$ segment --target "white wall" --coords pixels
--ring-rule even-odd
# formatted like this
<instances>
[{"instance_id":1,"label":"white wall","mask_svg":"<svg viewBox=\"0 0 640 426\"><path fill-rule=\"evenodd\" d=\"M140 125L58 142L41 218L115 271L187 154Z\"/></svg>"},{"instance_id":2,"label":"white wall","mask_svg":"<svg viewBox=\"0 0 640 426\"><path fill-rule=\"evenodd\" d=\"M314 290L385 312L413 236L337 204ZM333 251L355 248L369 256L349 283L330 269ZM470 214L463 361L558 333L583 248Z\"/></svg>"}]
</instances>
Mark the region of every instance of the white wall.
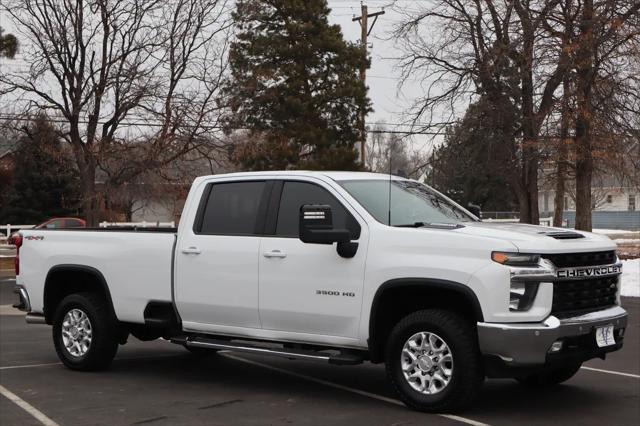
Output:
<instances>
[{"instance_id":1,"label":"white wall","mask_svg":"<svg viewBox=\"0 0 640 426\"><path fill-rule=\"evenodd\" d=\"M592 196L596 204L595 211L629 211L629 195L635 195L635 211L640 211L640 192L634 188L621 188L595 188L592 192ZM539 195L539 212L554 212L554 205L555 190L540 190ZM575 203L569 195L565 195L566 204L564 210L575 210Z\"/></svg>"},{"instance_id":2,"label":"white wall","mask_svg":"<svg viewBox=\"0 0 640 426\"><path fill-rule=\"evenodd\" d=\"M169 201L152 201L147 200L142 203L136 203L134 207L134 212L132 216L132 222L140 222L144 221L149 222L165 222L178 221L182 208L182 202L178 203L174 203Z\"/></svg>"}]
</instances>

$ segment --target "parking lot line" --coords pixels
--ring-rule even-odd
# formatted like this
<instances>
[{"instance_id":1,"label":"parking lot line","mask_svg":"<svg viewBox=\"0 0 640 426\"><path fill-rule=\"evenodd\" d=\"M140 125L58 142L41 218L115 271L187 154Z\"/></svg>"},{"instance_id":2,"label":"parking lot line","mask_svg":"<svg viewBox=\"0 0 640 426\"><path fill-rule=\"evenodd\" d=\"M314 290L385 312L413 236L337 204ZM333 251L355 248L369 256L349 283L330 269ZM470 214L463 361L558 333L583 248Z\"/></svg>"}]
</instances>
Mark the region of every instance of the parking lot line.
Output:
<instances>
[{"instance_id":1,"label":"parking lot line","mask_svg":"<svg viewBox=\"0 0 640 426\"><path fill-rule=\"evenodd\" d=\"M601 369L582 366L581 369L597 372L609 374L622 376L635 378L640 379L640 375L615 371Z\"/></svg>"},{"instance_id":2,"label":"parking lot line","mask_svg":"<svg viewBox=\"0 0 640 426\"><path fill-rule=\"evenodd\" d=\"M23 365L5 366L0 367L0 370L18 369L27 368L31 368L56 365L61 365L61 363L59 362L55 362L53 363L32 364Z\"/></svg>"},{"instance_id":3,"label":"parking lot line","mask_svg":"<svg viewBox=\"0 0 640 426\"><path fill-rule=\"evenodd\" d=\"M224 352L219 354L228 358L241 362L261 367L284 374L338 389L363 396L375 399L392 404L405 407L405 404L398 400L375 394L346 386L314 377L294 372L267 364L251 360ZM435 414L435 415L463 423L475 426L489 426L488 424L463 417L449 414Z\"/></svg>"},{"instance_id":4,"label":"parking lot line","mask_svg":"<svg viewBox=\"0 0 640 426\"><path fill-rule=\"evenodd\" d=\"M45 426L59 426L57 423L48 417L43 413L24 400L19 397L12 392L5 388L4 386L0 385L0 394L2 395L17 405L28 413Z\"/></svg>"},{"instance_id":5,"label":"parking lot line","mask_svg":"<svg viewBox=\"0 0 640 426\"><path fill-rule=\"evenodd\" d=\"M0 366L0 370L20 369L25 368L33 368L50 366L59 365L64 365L60 362L52 362L54 363L30 364L22 365L4 366ZM180 356L176 354L165 354L167 355L144 356L137 357L133 357L115 358L114 360L115 362L119 361L138 360L149 360Z\"/></svg>"}]
</instances>

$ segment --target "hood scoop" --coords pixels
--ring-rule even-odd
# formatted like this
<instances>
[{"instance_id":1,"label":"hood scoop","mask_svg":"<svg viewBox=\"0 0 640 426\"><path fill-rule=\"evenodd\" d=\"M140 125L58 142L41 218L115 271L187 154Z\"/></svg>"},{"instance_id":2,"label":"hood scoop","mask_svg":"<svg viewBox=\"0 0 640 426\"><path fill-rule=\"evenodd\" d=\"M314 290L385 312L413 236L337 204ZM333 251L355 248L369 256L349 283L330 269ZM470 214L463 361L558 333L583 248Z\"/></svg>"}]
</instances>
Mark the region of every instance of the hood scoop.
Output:
<instances>
[{"instance_id":1,"label":"hood scoop","mask_svg":"<svg viewBox=\"0 0 640 426\"><path fill-rule=\"evenodd\" d=\"M551 237L558 240L573 239L586 238L581 234L576 232L566 231L554 231L550 232L540 232L540 234Z\"/></svg>"}]
</instances>

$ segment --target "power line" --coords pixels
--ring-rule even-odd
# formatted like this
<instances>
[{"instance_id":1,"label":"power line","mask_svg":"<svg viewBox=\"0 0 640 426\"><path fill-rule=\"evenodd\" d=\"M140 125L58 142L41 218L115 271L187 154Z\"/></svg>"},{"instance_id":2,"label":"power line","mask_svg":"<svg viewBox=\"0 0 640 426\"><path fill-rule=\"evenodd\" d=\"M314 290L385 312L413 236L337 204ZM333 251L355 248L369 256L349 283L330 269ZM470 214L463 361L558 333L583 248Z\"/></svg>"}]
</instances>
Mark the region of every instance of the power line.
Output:
<instances>
[{"instance_id":1,"label":"power line","mask_svg":"<svg viewBox=\"0 0 640 426\"><path fill-rule=\"evenodd\" d=\"M444 132L438 131L409 130L405 131L401 130L369 129L366 133L375 134L393 134L416 135L430 135L435 136L444 134ZM122 121L117 124L127 127L162 127L164 123L148 121ZM32 122L37 116L30 116L8 115L0 115L0 120L23 122ZM374 122L376 123L365 123L369 127L378 125L395 126L412 126L409 124L397 123ZM56 117L47 117L48 122L59 124L69 124L67 119ZM223 127L218 125L211 125L209 126L203 125L199 126L204 130L223 130ZM89 121L85 119L77 121L79 124L88 125ZM238 127L230 130L251 130L250 128L242 127ZM103 125L108 123L99 120L98 124Z\"/></svg>"}]
</instances>

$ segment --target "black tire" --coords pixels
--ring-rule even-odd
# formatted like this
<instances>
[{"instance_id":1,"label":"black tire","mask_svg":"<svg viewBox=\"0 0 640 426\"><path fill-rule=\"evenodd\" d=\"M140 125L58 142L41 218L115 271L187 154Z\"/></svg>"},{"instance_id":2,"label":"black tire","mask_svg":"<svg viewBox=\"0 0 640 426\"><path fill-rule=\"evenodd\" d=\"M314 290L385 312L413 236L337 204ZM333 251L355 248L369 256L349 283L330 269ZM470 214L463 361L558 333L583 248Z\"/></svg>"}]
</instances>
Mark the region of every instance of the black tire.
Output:
<instances>
[{"instance_id":1,"label":"black tire","mask_svg":"<svg viewBox=\"0 0 640 426\"><path fill-rule=\"evenodd\" d=\"M478 395L484 380L482 361L478 346L476 334L471 323L458 314L447 310L430 309L415 312L407 316L398 322L391 332L387 344L385 361L388 378L403 402L411 408L425 412L450 412L467 406ZM403 348L408 339L416 334L423 332L434 333L448 345L453 361L450 379L447 385L436 393L430 394L424 394L413 388L404 376L401 363Z\"/></svg>"},{"instance_id":2,"label":"black tire","mask_svg":"<svg viewBox=\"0 0 640 426\"><path fill-rule=\"evenodd\" d=\"M516 378L517 381L526 386L553 386L565 382L574 376L579 370L582 365L582 362L575 362L547 370L520 377Z\"/></svg>"},{"instance_id":3,"label":"black tire","mask_svg":"<svg viewBox=\"0 0 640 426\"><path fill-rule=\"evenodd\" d=\"M104 297L95 293L85 292L70 295L64 298L57 307L54 317L52 330L54 345L58 356L65 366L73 370L88 371L93 371L105 369L110 365L118 349L118 339L117 322L111 313L108 304ZM91 341L83 355L73 355L64 343L62 332L63 323L67 314L75 309L83 312L88 318L91 328Z\"/></svg>"}]
</instances>

